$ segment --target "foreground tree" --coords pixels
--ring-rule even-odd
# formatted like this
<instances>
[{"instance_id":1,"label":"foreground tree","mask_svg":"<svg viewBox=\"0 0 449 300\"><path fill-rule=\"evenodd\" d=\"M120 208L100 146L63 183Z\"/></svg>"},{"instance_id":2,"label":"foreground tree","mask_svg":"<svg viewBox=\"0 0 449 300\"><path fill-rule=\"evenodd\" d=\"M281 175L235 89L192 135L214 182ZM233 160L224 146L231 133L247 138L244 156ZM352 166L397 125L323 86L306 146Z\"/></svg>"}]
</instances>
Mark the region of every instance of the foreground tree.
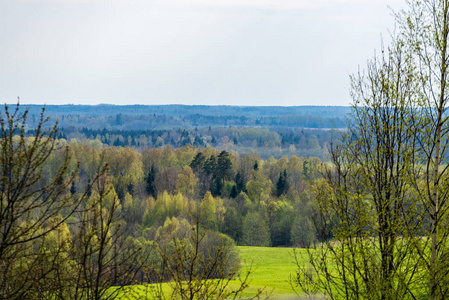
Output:
<instances>
[{"instance_id":1,"label":"foreground tree","mask_svg":"<svg viewBox=\"0 0 449 300\"><path fill-rule=\"evenodd\" d=\"M77 219L73 231L73 246L70 250L70 254L73 260L77 262L71 282L71 287L69 291L72 295L69 299L113 299L117 297L125 286L133 284L144 262L139 255L140 247L136 246L131 240L126 238L125 234L120 202L106 175L104 175L95 183L93 191L82 212L76 215Z\"/></svg>"},{"instance_id":2,"label":"foreground tree","mask_svg":"<svg viewBox=\"0 0 449 300\"><path fill-rule=\"evenodd\" d=\"M419 167L415 169L414 182L413 186L424 207L429 224L428 238L424 244L419 244L418 251L427 271L429 299L440 299L449 297L448 273L446 260L449 254L448 241L449 232L447 228L449 187L447 179L449 158L447 154L449 143L448 134L449 128L447 111L449 96L448 90L449 60L448 45L449 23L449 0L427 0L425 1L409 1L408 9L398 14L397 19L401 27L403 37L418 66L416 82L419 94L418 101L423 115L424 129L421 133L417 162Z\"/></svg>"},{"instance_id":3,"label":"foreground tree","mask_svg":"<svg viewBox=\"0 0 449 300\"><path fill-rule=\"evenodd\" d=\"M18 105L12 112L7 105L0 119L0 299L110 299L117 296L121 286L131 283L141 264L137 263L139 248L125 239L122 227L121 206L116 194L111 188L106 176L107 166L100 164L92 181L84 186L77 186L76 191L70 191L79 168L73 166L68 146L56 141L57 125L49 128L43 110L37 128L32 132L30 138L26 136L27 110L20 110Z\"/></svg>"},{"instance_id":4,"label":"foreground tree","mask_svg":"<svg viewBox=\"0 0 449 300\"><path fill-rule=\"evenodd\" d=\"M422 283L428 280L422 275L420 251L425 252L421 242L426 216L423 203L410 187L419 184L423 179L419 172L420 159L419 152L424 131L429 130L424 122L426 115L422 115L422 104L418 99L417 77L414 54L407 49L403 38L399 37L394 40L393 46L369 63L367 72L352 77L352 95L354 102L348 133L344 134L342 144L331 148L332 167L326 170L323 181L318 181L315 188L316 205L315 224L321 243L318 248L309 252L310 268L301 268L292 283L308 290L311 284L331 298L362 299L398 299L406 297L417 298L425 294Z\"/></svg>"},{"instance_id":5,"label":"foreground tree","mask_svg":"<svg viewBox=\"0 0 449 300\"><path fill-rule=\"evenodd\" d=\"M327 243L317 255L325 261L329 256L337 259L338 275L328 270L328 263L320 264L311 253L310 258L315 273L326 274L321 284L327 284L326 291L333 297L359 298L367 296L377 298L375 291L380 291L378 298L385 299L404 297L438 299L447 298L449 294L447 258L449 254L448 199L449 195L448 166L449 127L447 110L448 106L448 69L449 0L409 0L407 9L396 15L400 32L388 54L388 59L368 68L368 85L361 76L353 80L354 114L356 123L341 148L333 148L332 157L335 167L326 174L329 193L325 198L318 200L317 215L317 225L324 231L322 238L334 237L342 246ZM298 284L302 275L311 280L313 276L300 272L294 282ZM377 261L380 272L373 267Z\"/></svg>"},{"instance_id":6,"label":"foreground tree","mask_svg":"<svg viewBox=\"0 0 449 300\"><path fill-rule=\"evenodd\" d=\"M416 282L413 274L419 262L411 256L418 232L409 229L421 218L417 215L415 199L408 192L409 177L413 170L413 160L417 137L417 122L411 90L413 90L413 75L409 67L409 57L404 57L400 48L390 49L387 57L382 57L380 61L374 60L369 64L367 73L353 78L352 94L355 101L348 133L344 135L343 143L331 149L332 161L334 166L325 172L325 181L318 181L314 192L317 202L315 224L321 243L318 249L309 252L310 261L320 286L332 298L357 299L361 298L382 299L395 299L409 296L415 292L414 286ZM330 260L337 263L335 268L329 268Z\"/></svg>"},{"instance_id":7,"label":"foreground tree","mask_svg":"<svg viewBox=\"0 0 449 300\"><path fill-rule=\"evenodd\" d=\"M56 126L46 129L48 119L44 118L44 110L41 114L39 123L31 139L26 137L26 131L27 111L20 112L19 106L12 110L6 105L5 109L0 118L0 194L1 199L0 214L0 299L24 299L36 281L35 266L39 264L42 260L39 255L33 255L35 249L30 249L32 244L62 226L67 219L73 214L80 205L82 199L86 197L86 193L76 196L69 193L70 184L74 179L77 172L68 172L70 161L67 148L63 152L63 159L57 170L56 174L50 179L43 176L46 161L53 152L57 151L60 147L56 140Z\"/></svg>"}]
</instances>

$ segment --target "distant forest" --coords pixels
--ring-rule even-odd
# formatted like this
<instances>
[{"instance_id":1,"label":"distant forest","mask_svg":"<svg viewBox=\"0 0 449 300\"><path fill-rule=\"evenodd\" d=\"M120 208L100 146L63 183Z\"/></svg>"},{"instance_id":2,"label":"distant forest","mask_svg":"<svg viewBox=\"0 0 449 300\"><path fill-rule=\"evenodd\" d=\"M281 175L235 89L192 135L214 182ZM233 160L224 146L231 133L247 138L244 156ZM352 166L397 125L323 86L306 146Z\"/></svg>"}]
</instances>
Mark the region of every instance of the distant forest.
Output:
<instances>
[{"instance_id":1,"label":"distant forest","mask_svg":"<svg viewBox=\"0 0 449 300\"><path fill-rule=\"evenodd\" d=\"M215 116L256 116L254 117L269 116L306 115L310 116L331 117L343 117L350 112L350 107L342 106L293 106L289 107L281 106L217 106L195 105L112 105L108 104L94 105L69 105L46 105L46 115L54 115L58 116L65 115L111 116L119 114L132 115L148 115L152 114L172 116L202 115ZM31 114L40 113L42 105L21 104L22 109L27 108Z\"/></svg>"},{"instance_id":2,"label":"distant forest","mask_svg":"<svg viewBox=\"0 0 449 300\"><path fill-rule=\"evenodd\" d=\"M188 144L199 147L209 147L242 153L257 152L263 160L272 157L279 158L283 156L318 157L323 160L327 160L329 143L338 138L339 134L334 129L344 128L350 108L333 106L261 107L226 106L150 105L152 106L136 105L119 106L113 105L49 105L44 108L51 121L58 121L59 132L58 139L97 140L108 146L128 146L138 149L158 147L170 145L175 148L182 147ZM37 124L42 108L37 105L22 105L21 109L29 108L29 128L34 128Z\"/></svg>"}]
</instances>

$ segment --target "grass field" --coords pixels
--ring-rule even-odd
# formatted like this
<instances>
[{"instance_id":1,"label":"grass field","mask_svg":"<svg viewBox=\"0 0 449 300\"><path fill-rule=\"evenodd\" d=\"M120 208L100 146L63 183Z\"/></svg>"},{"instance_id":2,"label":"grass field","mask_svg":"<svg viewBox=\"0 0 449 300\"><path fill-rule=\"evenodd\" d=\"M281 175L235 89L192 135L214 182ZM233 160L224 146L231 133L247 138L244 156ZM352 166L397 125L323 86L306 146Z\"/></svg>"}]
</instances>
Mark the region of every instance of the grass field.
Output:
<instances>
[{"instance_id":1,"label":"grass field","mask_svg":"<svg viewBox=\"0 0 449 300\"><path fill-rule=\"evenodd\" d=\"M243 264L248 264L252 263L256 269L251 277L252 279L248 292L253 292L260 288L266 287L267 290L272 291L270 299L292 299L297 298L288 281L290 275L294 274L296 268L294 264L293 251L291 248L249 247L243 246L238 248L240 251L240 256ZM302 249L297 249L298 252L306 252Z\"/></svg>"},{"instance_id":2,"label":"grass field","mask_svg":"<svg viewBox=\"0 0 449 300\"><path fill-rule=\"evenodd\" d=\"M292 289L288 281L290 275L294 274L296 267L294 263L293 252L291 248L250 247L245 246L238 247L243 268L252 264L253 272L251 275L249 287L244 291L243 298L254 296L259 289L265 289L264 295L270 295L268 299L276 299L281 300L294 299L298 298ZM140 300L147 297L143 291L144 286L130 286L124 293L120 295L119 299L132 299L131 294L138 295ZM163 284L162 288L169 294L170 289L169 284ZM230 288L238 286L238 281L230 282ZM305 253L305 249L298 249L298 253Z\"/></svg>"}]
</instances>

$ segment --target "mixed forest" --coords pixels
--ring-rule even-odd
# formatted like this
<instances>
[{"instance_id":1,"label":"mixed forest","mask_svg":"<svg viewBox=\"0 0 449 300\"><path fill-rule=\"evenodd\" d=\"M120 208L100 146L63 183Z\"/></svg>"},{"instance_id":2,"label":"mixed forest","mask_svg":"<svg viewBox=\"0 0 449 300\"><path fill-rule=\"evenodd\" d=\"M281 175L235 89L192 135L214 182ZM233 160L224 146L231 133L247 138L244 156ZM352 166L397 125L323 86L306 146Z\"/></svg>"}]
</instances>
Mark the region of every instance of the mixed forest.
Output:
<instances>
[{"instance_id":1,"label":"mixed forest","mask_svg":"<svg viewBox=\"0 0 449 300\"><path fill-rule=\"evenodd\" d=\"M110 146L97 139L64 139L42 110L36 129L28 129L28 111L17 108L3 108L1 149L3 153L1 160L3 173L1 182L3 199L1 214L2 241L0 256L5 263L1 277L3 283L1 293L3 298L64 298L75 293L82 299L115 297L120 294L119 289L111 293L112 286L173 280L188 267L172 265L173 261L192 262L190 255L193 247L197 249L196 260L203 260L204 267L194 266L191 275L205 274L211 260L217 262L205 279L227 278L240 274L240 264L235 245L254 246L290 246L309 247L316 239L311 219L312 209L309 186L318 176L323 163L318 157L300 158L294 155L264 160L255 152L240 154L232 150L220 150L209 146L195 146L188 143L179 147L168 145L153 147ZM36 287L35 279L42 283ZM220 295L213 292L211 298Z\"/></svg>"},{"instance_id":2,"label":"mixed forest","mask_svg":"<svg viewBox=\"0 0 449 300\"><path fill-rule=\"evenodd\" d=\"M299 157L318 157L323 160L328 159L328 144L339 137L334 130L344 128L349 107L291 107L287 109L283 107L243 107L221 106L191 106L177 105L157 106L131 105L125 106L103 105L92 106L74 105L51 105L46 107L46 112L51 121L58 122L58 139L97 140L108 146L128 146L138 150L168 146L178 148L188 144L197 147L212 147L217 149L245 153L255 152L263 159L295 155ZM35 105L24 105L23 109L29 109L28 129L32 130L37 124L40 114L40 107Z\"/></svg>"}]
</instances>

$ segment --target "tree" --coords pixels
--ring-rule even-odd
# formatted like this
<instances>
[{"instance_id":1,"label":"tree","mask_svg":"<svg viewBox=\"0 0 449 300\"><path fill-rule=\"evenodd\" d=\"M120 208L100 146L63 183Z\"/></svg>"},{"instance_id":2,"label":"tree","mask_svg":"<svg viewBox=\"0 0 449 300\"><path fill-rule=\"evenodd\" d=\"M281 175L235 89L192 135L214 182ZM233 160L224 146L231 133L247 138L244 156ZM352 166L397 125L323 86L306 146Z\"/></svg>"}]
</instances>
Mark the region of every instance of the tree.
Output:
<instances>
[{"instance_id":1,"label":"tree","mask_svg":"<svg viewBox=\"0 0 449 300\"><path fill-rule=\"evenodd\" d=\"M247 246L258 246L265 247L270 246L270 234L266 219L258 212L251 212L246 215L243 220L243 232L242 243Z\"/></svg>"},{"instance_id":2,"label":"tree","mask_svg":"<svg viewBox=\"0 0 449 300\"><path fill-rule=\"evenodd\" d=\"M236 191L238 195L241 191L246 192L246 183L245 183L243 175L239 172L238 171L235 177L235 181ZM233 198L235 198L234 196Z\"/></svg>"},{"instance_id":3,"label":"tree","mask_svg":"<svg viewBox=\"0 0 449 300\"><path fill-rule=\"evenodd\" d=\"M126 192L132 192L134 187L138 184L143 183L144 175L143 170L143 166L140 153L128 147L118 148L114 147L110 147L105 150L105 158L109 166L109 173L111 176L111 181L115 188L120 199L124 198Z\"/></svg>"},{"instance_id":4,"label":"tree","mask_svg":"<svg viewBox=\"0 0 449 300\"><path fill-rule=\"evenodd\" d=\"M229 197L233 199L237 197L239 193L238 194L238 190L236 186L237 185L232 185L231 191L229 195Z\"/></svg>"},{"instance_id":5,"label":"tree","mask_svg":"<svg viewBox=\"0 0 449 300\"><path fill-rule=\"evenodd\" d=\"M193 198L195 194L195 188L198 181L198 180L192 170L189 166L185 166L182 172L178 174L178 178L176 184L176 192L180 193L186 197L193 199Z\"/></svg>"},{"instance_id":6,"label":"tree","mask_svg":"<svg viewBox=\"0 0 449 300\"><path fill-rule=\"evenodd\" d=\"M380 299L416 298L421 297L426 276L416 277L422 261L416 254L422 243L420 233L423 225L422 206L410 190L419 162L416 151L419 147L422 129L429 130L422 122L420 105L416 102L416 78L413 54L404 49L405 41L398 37L387 51L382 51L382 56L369 62L367 71L352 77L352 89L353 105L347 133L343 134L342 144L333 146L330 150L333 167L325 169L324 181L317 181L314 190L316 205L314 222L319 239L323 242L315 249L307 252L313 275L300 269L294 283L306 289L311 279L331 298L357 299L361 298ZM304 174L308 177L310 164L304 164ZM335 261L335 268L329 268L331 261ZM418 175L418 180L424 179Z\"/></svg>"},{"instance_id":7,"label":"tree","mask_svg":"<svg viewBox=\"0 0 449 300\"><path fill-rule=\"evenodd\" d=\"M121 206L115 193L109 194L109 185L105 182L107 166L100 165L89 183L84 186L78 181L77 192L72 193L70 189L77 176L79 163L72 164L69 146L56 140L57 132L56 125L48 128L48 120L42 111L37 127L33 130L30 137L26 136L28 110L21 111L18 106L11 112L7 105L0 118L0 283L0 299L88 299L114 298L122 285L130 283L140 266L133 262L139 249L129 244L125 247L120 223L121 217L120 212ZM113 285L118 286L113 290L109 289Z\"/></svg>"},{"instance_id":8,"label":"tree","mask_svg":"<svg viewBox=\"0 0 449 300\"><path fill-rule=\"evenodd\" d=\"M190 166L194 172L198 172L203 169L204 164L206 160L206 159L202 152L198 152L196 156L194 158L190 164Z\"/></svg>"},{"instance_id":9,"label":"tree","mask_svg":"<svg viewBox=\"0 0 449 300\"><path fill-rule=\"evenodd\" d=\"M447 111L449 98L447 82L449 74L448 60L449 10L449 0L426 0L424 1L410 1L408 11L403 11L397 15L397 20L401 27L401 34L408 48L416 62L416 82L418 90L417 96L423 116L422 121L426 126L420 137L418 158L421 167L416 169L414 187L430 221L428 244L418 248L419 255L424 260L428 273L428 291L429 299L447 298L449 291L446 259L449 254L448 241L449 234L447 225L449 188L447 180L448 172L447 164L449 159L447 155L449 140L447 135L449 128ZM430 247L430 253L426 250Z\"/></svg>"},{"instance_id":10,"label":"tree","mask_svg":"<svg viewBox=\"0 0 449 300\"><path fill-rule=\"evenodd\" d=\"M154 182L156 178L157 171L155 170L154 165L152 165L150 170L148 173L148 174L145 179L146 179L146 190L149 195L155 197L157 196L155 190L154 186Z\"/></svg>"},{"instance_id":11,"label":"tree","mask_svg":"<svg viewBox=\"0 0 449 300\"><path fill-rule=\"evenodd\" d=\"M220 231L224 233L230 237L239 244L241 238L242 224L242 217L234 206L227 205L226 207L226 211L224 217L224 225L222 229Z\"/></svg>"},{"instance_id":12,"label":"tree","mask_svg":"<svg viewBox=\"0 0 449 300\"><path fill-rule=\"evenodd\" d=\"M356 139L363 137L364 132L382 132L383 137L369 140L371 161L377 163L378 168L365 168L376 171L377 178L370 183L363 178L373 178L362 168L349 169L350 162L344 160L358 158L346 156L340 160L340 176L360 179L364 184L377 185L377 190L371 189L370 195L364 196L372 204L377 217L378 230L382 231L378 238L385 246L381 252L382 270L381 275L384 280L381 287L383 297L391 297L398 282L410 284L416 283L409 276L406 282L388 279L396 277L398 268L393 263L399 257L395 247L400 243L410 248L416 259L409 261L411 266L419 261L420 271L417 280L425 284L418 289L411 289L409 285L403 286L408 290L395 295L418 293L431 299L442 299L449 295L447 264L449 231L447 225L449 188L447 180L448 164L447 150L449 145L448 132L448 94L447 81L449 70L448 66L449 0L430 0L418 1L410 0L407 9L396 15L400 32L388 54L394 64L381 62L371 78L387 78L376 87L359 85L358 94L370 99L380 96L387 104L357 102L367 107L358 107L359 117L363 118L371 130L360 132ZM410 100L405 106L400 101L392 107L391 100ZM396 239L398 232L406 233L407 239ZM399 207L410 209L411 220ZM426 238L414 239L427 228ZM400 221L396 218L403 213L406 221ZM364 193L352 190L351 195L358 193L361 197ZM377 123L369 123L373 116ZM406 145L401 154L401 145ZM408 276L417 274L411 271ZM405 114L404 122L400 118ZM385 180L391 178L390 184ZM388 123L392 120L397 123Z\"/></svg>"},{"instance_id":13,"label":"tree","mask_svg":"<svg viewBox=\"0 0 449 300\"><path fill-rule=\"evenodd\" d=\"M283 173L282 171L279 175L279 178L276 184L276 193L277 197L279 197L285 193L286 193L289 187L289 185L287 179L287 173L285 169Z\"/></svg>"},{"instance_id":14,"label":"tree","mask_svg":"<svg viewBox=\"0 0 449 300\"><path fill-rule=\"evenodd\" d=\"M109 184L107 176L102 176L96 183L94 190L85 205L84 210L76 215L78 221L73 229L73 246L69 251L70 255L77 264L72 269L71 284L67 289L67 295L72 295L71 299L113 299L117 297L125 286L133 283L144 262L138 255L140 248L134 245L130 240L126 238L121 216L121 204L113 187ZM61 274L67 270L60 270Z\"/></svg>"},{"instance_id":15,"label":"tree","mask_svg":"<svg viewBox=\"0 0 449 300\"><path fill-rule=\"evenodd\" d=\"M204 194L207 190L211 191L214 187L214 185L217 185L216 174L215 176L217 169L217 161L216 157L213 154L204 162L203 167L203 171L205 175L204 181L202 183L203 191L201 191L201 194ZM218 182L218 187L220 187L220 182Z\"/></svg>"},{"instance_id":16,"label":"tree","mask_svg":"<svg viewBox=\"0 0 449 300\"><path fill-rule=\"evenodd\" d=\"M69 174L68 169L71 160L66 147L63 152L63 159L54 177L44 179L43 175L46 163L51 154L60 147L56 139L57 132L56 125L46 130L48 118L45 118L43 109L37 126L34 131L32 138L26 138L26 131L28 111L21 111L18 105L12 112L7 105L0 117L0 194L1 201L0 212L0 299L18 299L26 297L37 279L32 277L35 267L43 260L38 247L41 239L64 224L80 205L82 199L86 197L86 193L79 196L73 195L69 192L70 187L76 176L76 171ZM37 248L28 248L34 243Z\"/></svg>"},{"instance_id":17,"label":"tree","mask_svg":"<svg viewBox=\"0 0 449 300\"><path fill-rule=\"evenodd\" d=\"M248 182L246 187L248 192L248 195L253 202L254 200L257 204L261 201L264 196L267 196L271 194L272 187L273 185L271 181L272 180L269 180L261 170L258 171L253 173L253 175L252 179Z\"/></svg>"},{"instance_id":18,"label":"tree","mask_svg":"<svg viewBox=\"0 0 449 300\"><path fill-rule=\"evenodd\" d=\"M218 156L217 163L217 168L215 176L219 177L222 181L224 184L224 182L230 175L230 173L232 169L232 163L231 161L229 152L222 150Z\"/></svg>"},{"instance_id":19,"label":"tree","mask_svg":"<svg viewBox=\"0 0 449 300\"><path fill-rule=\"evenodd\" d=\"M291 245L304 248L309 248L315 240L314 231L313 225L309 219L303 216L299 216L295 218L295 219L292 225L291 232Z\"/></svg>"},{"instance_id":20,"label":"tree","mask_svg":"<svg viewBox=\"0 0 449 300\"><path fill-rule=\"evenodd\" d=\"M285 201L279 200L277 201L272 201L267 205L268 223L270 229L271 243L272 246L289 246L291 242L291 232L294 216L293 206Z\"/></svg>"},{"instance_id":21,"label":"tree","mask_svg":"<svg viewBox=\"0 0 449 300\"><path fill-rule=\"evenodd\" d=\"M177 183L178 177L179 172L177 168L173 166L174 167L170 167L165 170L161 172L157 173L154 183L155 190L158 195L164 193L162 192L166 191L172 195L175 191Z\"/></svg>"}]
</instances>

